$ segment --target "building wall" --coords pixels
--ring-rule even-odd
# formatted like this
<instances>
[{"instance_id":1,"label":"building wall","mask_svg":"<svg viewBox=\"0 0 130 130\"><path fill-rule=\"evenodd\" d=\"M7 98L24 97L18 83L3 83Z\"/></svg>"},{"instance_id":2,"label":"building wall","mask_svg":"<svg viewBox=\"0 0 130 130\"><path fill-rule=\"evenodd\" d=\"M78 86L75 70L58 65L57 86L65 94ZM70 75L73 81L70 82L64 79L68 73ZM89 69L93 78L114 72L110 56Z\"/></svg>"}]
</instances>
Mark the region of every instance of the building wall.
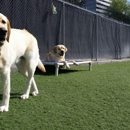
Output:
<instances>
[{"instance_id":1,"label":"building wall","mask_svg":"<svg viewBox=\"0 0 130 130\"><path fill-rule=\"evenodd\" d=\"M110 4L111 0L86 0L86 3L84 7L85 8L91 11L96 12L102 15L105 15L106 13L107 8L111 5Z\"/></svg>"},{"instance_id":2,"label":"building wall","mask_svg":"<svg viewBox=\"0 0 130 130\"><path fill-rule=\"evenodd\" d=\"M111 5L110 4L111 0L96 0L96 12L102 15L105 15L106 13L107 8Z\"/></svg>"}]
</instances>

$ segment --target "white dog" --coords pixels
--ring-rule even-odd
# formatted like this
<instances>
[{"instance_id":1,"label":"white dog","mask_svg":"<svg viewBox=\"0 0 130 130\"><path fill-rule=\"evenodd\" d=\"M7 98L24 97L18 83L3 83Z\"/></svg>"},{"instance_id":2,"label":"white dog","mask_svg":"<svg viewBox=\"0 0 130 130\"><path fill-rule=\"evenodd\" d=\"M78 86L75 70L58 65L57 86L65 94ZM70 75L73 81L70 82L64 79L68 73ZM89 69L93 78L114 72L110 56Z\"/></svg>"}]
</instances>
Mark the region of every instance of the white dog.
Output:
<instances>
[{"instance_id":1,"label":"white dog","mask_svg":"<svg viewBox=\"0 0 130 130\"><path fill-rule=\"evenodd\" d=\"M45 61L49 61L50 63L50 61L55 62L63 62L65 67L67 68L71 68L70 67L69 65L65 59L65 54L67 51L68 50L67 47L66 47L63 45L56 45L52 50L52 51L47 54L45 58ZM73 64L78 65L74 60L69 60L68 62L72 62Z\"/></svg>"},{"instance_id":2,"label":"white dog","mask_svg":"<svg viewBox=\"0 0 130 130\"><path fill-rule=\"evenodd\" d=\"M35 82L33 77L36 68L38 65L38 68L44 72L46 71L40 59L39 58L39 52L36 38L34 36L24 29L25 30L12 29L10 28L10 24L8 19L7 18L7 17L2 14L0 14L0 72L2 76L3 94L2 102L0 108L0 112L8 111L9 109L10 90L10 68L13 63L16 63L16 67L17 66L19 71L25 76L27 77L27 83L26 88L24 93L21 97L22 99L26 99L30 97L29 96L31 85L32 85L34 90L32 94L35 96L38 94L38 90Z\"/></svg>"}]
</instances>

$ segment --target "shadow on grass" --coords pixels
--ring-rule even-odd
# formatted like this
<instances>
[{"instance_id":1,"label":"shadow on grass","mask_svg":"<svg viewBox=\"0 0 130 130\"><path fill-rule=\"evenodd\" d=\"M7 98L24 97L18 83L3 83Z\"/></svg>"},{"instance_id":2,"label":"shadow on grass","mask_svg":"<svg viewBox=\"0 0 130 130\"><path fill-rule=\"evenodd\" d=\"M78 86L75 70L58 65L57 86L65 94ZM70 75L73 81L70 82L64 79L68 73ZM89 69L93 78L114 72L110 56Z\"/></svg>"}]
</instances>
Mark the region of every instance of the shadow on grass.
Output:
<instances>
[{"instance_id":1,"label":"shadow on grass","mask_svg":"<svg viewBox=\"0 0 130 130\"><path fill-rule=\"evenodd\" d=\"M11 93L10 95L10 99L15 99L17 98L22 99L19 97L23 94L19 93ZM0 94L0 100L2 100L2 94ZM32 94L31 94L28 96L32 96Z\"/></svg>"},{"instance_id":2,"label":"shadow on grass","mask_svg":"<svg viewBox=\"0 0 130 130\"><path fill-rule=\"evenodd\" d=\"M10 99L20 98L21 94L19 93L11 93L10 95ZM0 100L2 100L2 94L0 94Z\"/></svg>"},{"instance_id":3,"label":"shadow on grass","mask_svg":"<svg viewBox=\"0 0 130 130\"><path fill-rule=\"evenodd\" d=\"M51 75L55 75L55 66L47 65L45 65L46 71L46 73L44 73L40 70L37 68L35 72L35 75L44 75L48 76ZM73 71L70 67L70 69L65 69L59 68L59 74L63 74L75 72L82 71L87 71L85 70L74 70L73 68Z\"/></svg>"}]
</instances>

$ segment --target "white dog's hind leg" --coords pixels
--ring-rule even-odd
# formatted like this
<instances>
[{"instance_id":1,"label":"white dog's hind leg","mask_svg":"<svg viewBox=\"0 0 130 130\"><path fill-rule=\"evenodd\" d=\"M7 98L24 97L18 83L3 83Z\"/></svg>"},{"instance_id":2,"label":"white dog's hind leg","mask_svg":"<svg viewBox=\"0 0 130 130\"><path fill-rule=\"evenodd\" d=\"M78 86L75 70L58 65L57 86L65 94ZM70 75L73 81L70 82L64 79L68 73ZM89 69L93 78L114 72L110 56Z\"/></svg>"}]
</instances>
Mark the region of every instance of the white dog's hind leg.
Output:
<instances>
[{"instance_id":1,"label":"white dog's hind leg","mask_svg":"<svg viewBox=\"0 0 130 130\"><path fill-rule=\"evenodd\" d=\"M38 64L38 58L39 60L38 55L35 55L35 53L31 55L31 58L29 54L28 53L29 58L26 58L30 60L26 60L26 64L27 68L26 66L28 74L27 81L28 79L26 87L24 94L20 97L23 99L25 99L29 98L29 96L31 85L33 85L34 89L33 95L37 95L38 93L38 91L35 83L34 78L33 78L36 67Z\"/></svg>"},{"instance_id":2,"label":"white dog's hind leg","mask_svg":"<svg viewBox=\"0 0 130 130\"><path fill-rule=\"evenodd\" d=\"M8 111L9 107L10 92L10 68L5 68L3 72L2 73L2 80L3 84L2 82L3 86L3 93L2 102L0 108L0 112L2 112L6 111L4 112Z\"/></svg>"},{"instance_id":3,"label":"white dog's hind leg","mask_svg":"<svg viewBox=\"0 0 130 130\"><path fill-rule=\"evenodd\" d=\"M38 89L35 82L34 77L32 80L32 86L34 90L32 93L33 96L37 96L39 94Z\"/></svg>"},{"instance_id":4,"label":"white dog's hind leg","mask_svg":"<svg viewBox=\"0 0 130 130\"><path fill-rule=\"evenodd\" d=\"M39 94L35 81L33 77L32 78L31 80L28 80L27 86L25 91L23 95L19 96L23 99L28 99L29 97L30 90L31 88L31 84L34 90L32 93L33 96L37 96Z\"/></svg>"},{"instance_id":5,"label":"white dog's hind leg","mask_svg":"<svg viewBox=\"0 0 130 130\"><path fill-rule=\"evenodd\" d=\"M29 97L30 90L32 81L32 77L28 77L27 85L25 91L23 95L21 95L21 98L24 99L28 99Z\"/></svg>"},{"instance_id":6,"label":"white dog's hind leg","mask_svg":"<svg viewBox=\"0 0 130 130\"><path fill-rule=\"evenodd\" d=\"M18 69L22 75L23 75L27 78L28 78L27 65L25 58L20 58L16 63L16 64L18 68ZM32 76L31 84L34 90L32 93L33 96L35 96L39 93L34 79ZM25 90L24 94L20 96L22 99L26 99L29 98L29 93L27 97L26 92L28 90ZM31 90L31 85L30 88ZM27 84L27 86L28 86L28 85ZM30 90L29 89L29 91L30 91Z\"/></svg>"}]
</instances>

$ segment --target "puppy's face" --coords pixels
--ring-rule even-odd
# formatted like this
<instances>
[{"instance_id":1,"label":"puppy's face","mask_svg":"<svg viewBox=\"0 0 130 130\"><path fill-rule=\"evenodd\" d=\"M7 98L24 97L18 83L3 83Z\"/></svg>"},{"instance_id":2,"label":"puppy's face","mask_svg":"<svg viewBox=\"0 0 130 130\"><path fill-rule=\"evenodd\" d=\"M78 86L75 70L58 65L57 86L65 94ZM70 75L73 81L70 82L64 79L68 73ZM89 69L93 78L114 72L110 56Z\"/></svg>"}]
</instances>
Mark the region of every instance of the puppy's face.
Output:
<instances>
[{"instance_id":1,"label":"puppy's face","mask_svg":"<svg viewBox=\"0 0 130 130\"><path fill-rule=\"evenodd\" d=\"M53 52L58 56L60 57L65 56L66 51L67 53L67 48L63 45L58 45L53 48Z\"/></svg>"},{"instance_id":2,"label":"puppy's face","mask_svg":"<svg viewBox=\"0 0 130 130\"><path fill-rule=\"evenodd\" d=\"M10 24L7 18L7 17L0 13L0 42L2 42L6 40L9 41L10 32L11 28L10 30Z\"/></svg>"}]
</instances>

